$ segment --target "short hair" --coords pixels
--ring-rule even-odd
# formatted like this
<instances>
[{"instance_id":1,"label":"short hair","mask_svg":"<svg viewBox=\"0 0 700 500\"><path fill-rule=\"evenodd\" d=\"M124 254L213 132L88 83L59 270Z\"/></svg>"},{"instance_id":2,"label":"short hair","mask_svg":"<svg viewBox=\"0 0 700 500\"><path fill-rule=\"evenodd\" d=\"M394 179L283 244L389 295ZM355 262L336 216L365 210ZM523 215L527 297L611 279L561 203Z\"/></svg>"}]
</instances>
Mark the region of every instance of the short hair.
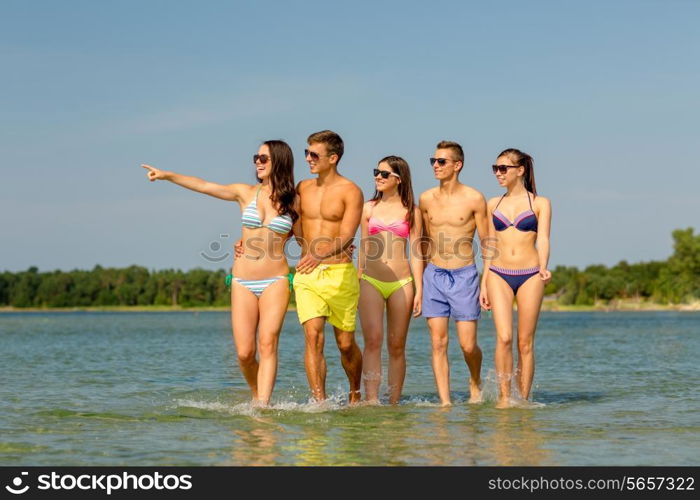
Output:
<instances>
[{"instance_id":1,"label":"short hair","mask_svg":"<svg viewBox=\"0 0 700 500\"><path fill-rule=\"evenodd\" d=\"M308 137L307 142L309 144L320 143L325 144L328 154L336 154L339 162L342 157L344 152L344 144L342 138L335 132L328 130L324 130L319 132L313 133Z\"/></svg>"},{"instance_id":2,"label":"short hair","mask_svg":"<svg viewBox=\"0 0 700 500\"><path fill-rule=\"evenodd\" d=\"M456 142L443 140L437 144L436 149L448 149L452 150L453 154L456 156L455 161L460 161L464 164L464 154L463 149L460 144Z\"/></svg>"}]
</instances>

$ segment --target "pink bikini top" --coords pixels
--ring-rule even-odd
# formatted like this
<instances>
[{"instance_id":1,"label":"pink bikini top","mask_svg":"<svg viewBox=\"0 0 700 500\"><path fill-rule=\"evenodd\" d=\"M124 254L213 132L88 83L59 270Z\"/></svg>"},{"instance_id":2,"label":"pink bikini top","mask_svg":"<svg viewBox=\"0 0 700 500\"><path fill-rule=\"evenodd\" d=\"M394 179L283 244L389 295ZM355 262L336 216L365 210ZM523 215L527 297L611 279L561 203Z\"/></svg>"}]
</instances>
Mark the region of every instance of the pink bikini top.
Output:
<instances>
[{"instance_id":1,"label":"pink bikini top","mask_svg":"<svg viewBox=\"0 0 700 500\"><path fill-rule=\"evenodd\" d=\"M387 224L375 217L371 216L368 221L368 231L369 235L373 235L383 231L387 231L392 233L401 238L408 238L410 233L409 222L405 219L400 221L398 220L391 223Z\"/></svg>"}]
</instances>

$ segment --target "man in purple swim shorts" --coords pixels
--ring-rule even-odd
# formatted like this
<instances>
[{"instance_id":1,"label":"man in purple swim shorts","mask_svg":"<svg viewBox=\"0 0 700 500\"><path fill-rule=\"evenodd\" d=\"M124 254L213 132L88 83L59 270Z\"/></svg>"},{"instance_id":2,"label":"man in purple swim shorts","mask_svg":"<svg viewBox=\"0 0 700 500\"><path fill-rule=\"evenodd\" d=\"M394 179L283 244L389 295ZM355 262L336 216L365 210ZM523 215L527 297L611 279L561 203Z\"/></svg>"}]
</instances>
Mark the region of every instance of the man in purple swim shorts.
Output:
<instances>
[{"instance_id":1,"label":"man in purple swim shorts","mask_svg":"<svg viewBox=\"0 0 700 500\"><path fill-rule=\"evenodd\" d=\"M479 276L474 261L473 240L475 231L478 231L483 253L488 230L486 201L481 193L457 180L464 163L463 148L455 142L440 141L434 156L430 161L435 177L440 182L439 186L428 190L421 194L419 204L428 241L426 252L430 260L424 272L423 281L422 314L426 317L431 337L432 351L432 364L439 396L443 406L450 406L449 364L447 355L449 319L454 318L456 325L457 334L470 374L470 403L481 402L481 381L480 377L482 354L477 342L477 321L480 317L479 291Z\"/></svg>"}]
</instances>

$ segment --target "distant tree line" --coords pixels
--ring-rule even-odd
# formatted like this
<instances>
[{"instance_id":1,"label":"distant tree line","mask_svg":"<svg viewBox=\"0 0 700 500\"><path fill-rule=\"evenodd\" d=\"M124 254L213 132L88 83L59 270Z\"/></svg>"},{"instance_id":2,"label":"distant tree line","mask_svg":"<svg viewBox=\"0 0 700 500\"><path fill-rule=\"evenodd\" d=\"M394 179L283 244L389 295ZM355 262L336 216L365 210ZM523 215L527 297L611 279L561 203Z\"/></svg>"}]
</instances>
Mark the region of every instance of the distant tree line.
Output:
<instances>
[{"instance_id":1,"label":"distant tree line","mask_svg":"<svg viewBox=\"0 0 700 500\"><path fill-rule=\"evenodd\" d=\"M98 266L88 271L84 270L40 272L35 266L21 272L0 272L0 305L21 308L83 307L96 306L177 306L181 307L226 306L230 305L230 292L225 283L226 270L212 271L196 269L185 272L173 269L152 271L138 265L119 269ZM544 290L547 295L554 296L559 303L565 305L587 305L619 299L634 298L662 303L681 303L700 298L700 234L695 235L692 228L673 231L674 253L668 260L630 264L624 260L614 266L593 265L581 270L575 267L557 266L552 273L552 280Z\"/></svg>"},{"instance_id":2,"label":"distant tree line","mask_svg":"<svg viewBox=\"0 0 700 500\"><path fill-rule=\"evenodd\" d=\"M0 272L0 305L19 307L40 307L123 306L147 306L151 305L192 307L201 306L225 306L230 304L230 295L225 283L226 272L222 270L214 271L195 269L185 272L178 270L166 270L152 271L140 266L118 269L98 266L89 271L84 270L41 272L34 266L25 271L16 273Z\"/></svg>"},{"instance_id":3,"label":"distant tree line","mask_svg":"<svg viewBox=\"0 0 700 500\"><path fill-rule=\"evenodd\" d=\"M661 303L681 303L700 298L700 234L695 235L692 227L684 230L675 230L672 234L674 242L674 254L665 261L655 261L631 264L624 260L613 266L593 265L579 271L576 267L557 266L552 272L552 279L545 289L546 294L556 296L558 302L565 305L592 305L598 302L606 303L613 300L635 298Z\"/></svg>"}]
</instances>

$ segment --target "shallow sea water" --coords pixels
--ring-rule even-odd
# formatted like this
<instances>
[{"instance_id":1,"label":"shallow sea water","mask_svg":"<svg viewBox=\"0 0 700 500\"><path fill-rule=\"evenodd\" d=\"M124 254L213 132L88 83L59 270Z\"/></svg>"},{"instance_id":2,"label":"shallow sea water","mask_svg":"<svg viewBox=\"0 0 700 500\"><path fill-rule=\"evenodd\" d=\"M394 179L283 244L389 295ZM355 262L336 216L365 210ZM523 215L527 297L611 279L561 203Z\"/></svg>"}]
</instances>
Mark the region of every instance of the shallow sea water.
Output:
<instances>
[{"instance_id":1,"label":"shallow sea water","mask_svg":"<svg viewBox=\"0 0 700 500\"><path fill-rule=\"evenodd\" d=\"M238 369L227 312L0 313L3 372L0 392L0 465L589 465L699 465L700 433L700 312L543 312L536 339L537 366L531 403L520 408L494 409L497 391L493 369L494 330L491 319L485 317L479 324L479 343L484 353L485 403L468 405L467 370L453 332L450 341L451 379L454 407L439 408L430 362L430 342L424 319L412 321L407 348L407 377L400 406L347 406L347 384L330 329L326 338L328 402L311 404L303 365L303 333L294 313L288 314L280 342L280 366L271 409L252 408L248 389Z\"/></svg>"}]
</instances>

